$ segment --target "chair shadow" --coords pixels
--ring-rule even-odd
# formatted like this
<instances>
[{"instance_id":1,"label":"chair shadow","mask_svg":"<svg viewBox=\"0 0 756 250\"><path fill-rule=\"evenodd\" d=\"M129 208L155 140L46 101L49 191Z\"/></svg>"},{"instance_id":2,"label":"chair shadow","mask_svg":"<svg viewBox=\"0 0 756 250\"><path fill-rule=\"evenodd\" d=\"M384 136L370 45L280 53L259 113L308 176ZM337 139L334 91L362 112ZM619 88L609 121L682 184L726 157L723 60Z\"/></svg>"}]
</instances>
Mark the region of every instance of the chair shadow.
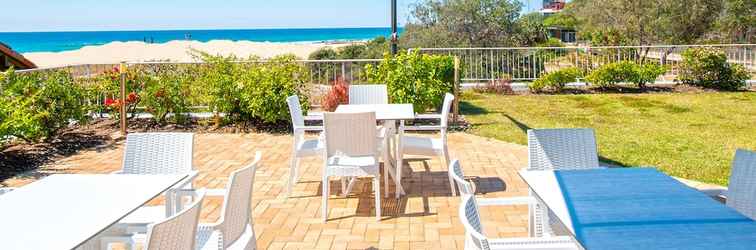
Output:
<instances>
[{"instance_id":1,"label":"chair shadow","mask_svg":"<svg viewBox=\"0 0 756 250\"><path fill-rule=\"evenodd\" d=\"M406 194L395 199L396 187L391 178L389 182L389 194L385 196L383 178L381 178L381 208L382 220L404 217L414 217L431 216L437 214L430 211L429 199L435 197L452 197L447 171L431 171L426 158L412 158L404 160L402 186ZM344 219L354 217L375 217L375 207L374 192L372 188L372 177L365 178L359 178L348 196L342 196L342 186L340 180L331 180L329 184L330 192L329 200L350 199L357 198L358 202L354 214L340 217L330 217L328 221ZM501 178L494 177L465 176L470 181L475 185L476 194L485 194L495 192L506 191L507 185ZM422 211L407 212L409 199L421 197ZM409 167L409 163L421 161L424 170L415 172ZM320 184L316 195L308 196L301 196L301 198L310 197L320 197L323 189Z\"/></svg>"}]
</instances>

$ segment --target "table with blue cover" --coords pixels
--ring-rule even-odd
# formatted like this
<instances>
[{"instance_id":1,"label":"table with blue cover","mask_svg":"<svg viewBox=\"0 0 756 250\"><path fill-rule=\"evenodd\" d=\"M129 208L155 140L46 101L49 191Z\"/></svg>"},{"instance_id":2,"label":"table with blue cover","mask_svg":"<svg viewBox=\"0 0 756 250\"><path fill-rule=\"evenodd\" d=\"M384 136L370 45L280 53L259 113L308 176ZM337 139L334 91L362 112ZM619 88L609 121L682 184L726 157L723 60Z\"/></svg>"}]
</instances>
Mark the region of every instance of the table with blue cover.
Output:
<instances>
[{"instance_id":1,"label":"table with blue cover","mask_svg":"<svg viewBox=\"0 0 756 250\"><path fill-rule=\"evenodd\" d=\"M615 169L521 171L520 174L533 191L568 229L582 246L587 249L756 249L756 222L707 196L652 168L617 168Z\"/></svg>"}]
</instances>

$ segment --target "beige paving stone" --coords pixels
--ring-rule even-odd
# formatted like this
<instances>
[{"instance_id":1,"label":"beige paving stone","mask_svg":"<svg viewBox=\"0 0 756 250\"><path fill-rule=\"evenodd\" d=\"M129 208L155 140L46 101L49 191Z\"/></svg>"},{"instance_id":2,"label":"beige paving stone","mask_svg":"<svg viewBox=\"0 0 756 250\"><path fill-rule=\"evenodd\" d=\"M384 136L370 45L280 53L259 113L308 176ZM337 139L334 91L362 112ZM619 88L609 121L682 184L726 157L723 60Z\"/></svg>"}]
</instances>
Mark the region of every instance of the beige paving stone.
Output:
<instances>
[{"instance_id":1,"label":"beige paving stone","mask_svg":"<svg viewBox=\"0 0 756 250\"><path fill-rule=\"evenodd\" d=\"M224 188L231 172L250 163L258 150L263 152L263 160L257 171L254 189L252 213L260 249L437 249L463 248L464 230L458 218L459 197L452 197L443 161L437 158L407 156L404 165L404 178L402 182L408 194L399 200L393 199L394 189L392 182L390 197L381 199L384 218L376 222L371 179L360 179L351 195L340 198L340 184L334 179L330 184L333 190L329 199L329 221L323 225L320 218L320 169L323 163L317 157L302 160L301 179L294 188L292 197L286 198L285 190L289 172L289 156L292 141L290 135L260 134L196 134L194 146L194 165L200 173L194 184L197 188ZM527 187L515 172L527 164L525 146L507 143L462 133L450 133L449 138L450 155L461 160L466 175L476 186L481 197L506 197L527 195ZM22 186L52 173L108 173L120 169L123 145L119 144L112 147L80 152L30 174L4 181L3 185ZM488 209L483 213L487 233L496 236L521 236L526 234L527 207L519 208ZM211 221L219 217L222 199L209 199L203 206L202 221ZM151 204L163 202L159 198Z\"/></svg>"}]
</instances>

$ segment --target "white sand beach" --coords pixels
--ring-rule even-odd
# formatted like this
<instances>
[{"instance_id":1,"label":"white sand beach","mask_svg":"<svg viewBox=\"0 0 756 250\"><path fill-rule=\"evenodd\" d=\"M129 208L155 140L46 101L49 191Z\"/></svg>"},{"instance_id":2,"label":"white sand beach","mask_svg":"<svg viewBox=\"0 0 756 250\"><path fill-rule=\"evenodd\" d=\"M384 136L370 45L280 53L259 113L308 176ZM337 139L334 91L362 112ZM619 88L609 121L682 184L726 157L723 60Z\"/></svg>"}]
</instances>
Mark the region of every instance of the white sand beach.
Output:
<instances>
[{"instance_id":1,"label":"white sand beach","mask_svg":"<svg viewBox=\"0 0 756 250\"><path fill-rule=\"evenodd\" d=\"M234 55L245 58L253 55L266 58L282 54L293 54L298 57L306 59L310 53L324 47L331 47L336 48L349 43L330 44L322 43L280 43L220 40L214 40L209 42L187 41L174 41L158 44L150 44L142 42L114 42L98 46L87 46L77 50L61 52L42 52L24 53L23 56L35 63L39 67L51 67L81 64L117 63L122 61L137 62L161 60L167 60L177 62L189 62L197 60L189 53L193 49L216 55Z\"/></svg>"}]
</instances>

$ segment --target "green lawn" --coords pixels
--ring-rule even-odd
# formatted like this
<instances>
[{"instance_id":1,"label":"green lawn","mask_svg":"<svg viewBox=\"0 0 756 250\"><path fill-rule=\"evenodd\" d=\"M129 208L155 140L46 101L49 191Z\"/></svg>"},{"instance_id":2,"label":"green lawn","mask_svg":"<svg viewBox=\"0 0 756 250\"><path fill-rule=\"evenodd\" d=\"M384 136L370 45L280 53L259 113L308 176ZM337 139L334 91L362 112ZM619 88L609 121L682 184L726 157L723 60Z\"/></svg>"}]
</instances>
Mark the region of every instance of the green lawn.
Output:
<instances>
[{"instance_id":1,"label":"green lawn","mask_svg":"<svg viewBox=\"0 0 756 250\"><path fill-rule=\"evenodd\" d=\"M467 93L462 97L461 112L472 125L471 133L526 145L526 129L531 128L588 127L596 129L600 158L604 162L627 166L656 166L667 174L726 186L730 171L730 165L736 148L756 149L756 92L744 93L675 93L653 94L598 94L576 95L528 95L508 96L488 94Z\"/></svg>"}]
</instances>

